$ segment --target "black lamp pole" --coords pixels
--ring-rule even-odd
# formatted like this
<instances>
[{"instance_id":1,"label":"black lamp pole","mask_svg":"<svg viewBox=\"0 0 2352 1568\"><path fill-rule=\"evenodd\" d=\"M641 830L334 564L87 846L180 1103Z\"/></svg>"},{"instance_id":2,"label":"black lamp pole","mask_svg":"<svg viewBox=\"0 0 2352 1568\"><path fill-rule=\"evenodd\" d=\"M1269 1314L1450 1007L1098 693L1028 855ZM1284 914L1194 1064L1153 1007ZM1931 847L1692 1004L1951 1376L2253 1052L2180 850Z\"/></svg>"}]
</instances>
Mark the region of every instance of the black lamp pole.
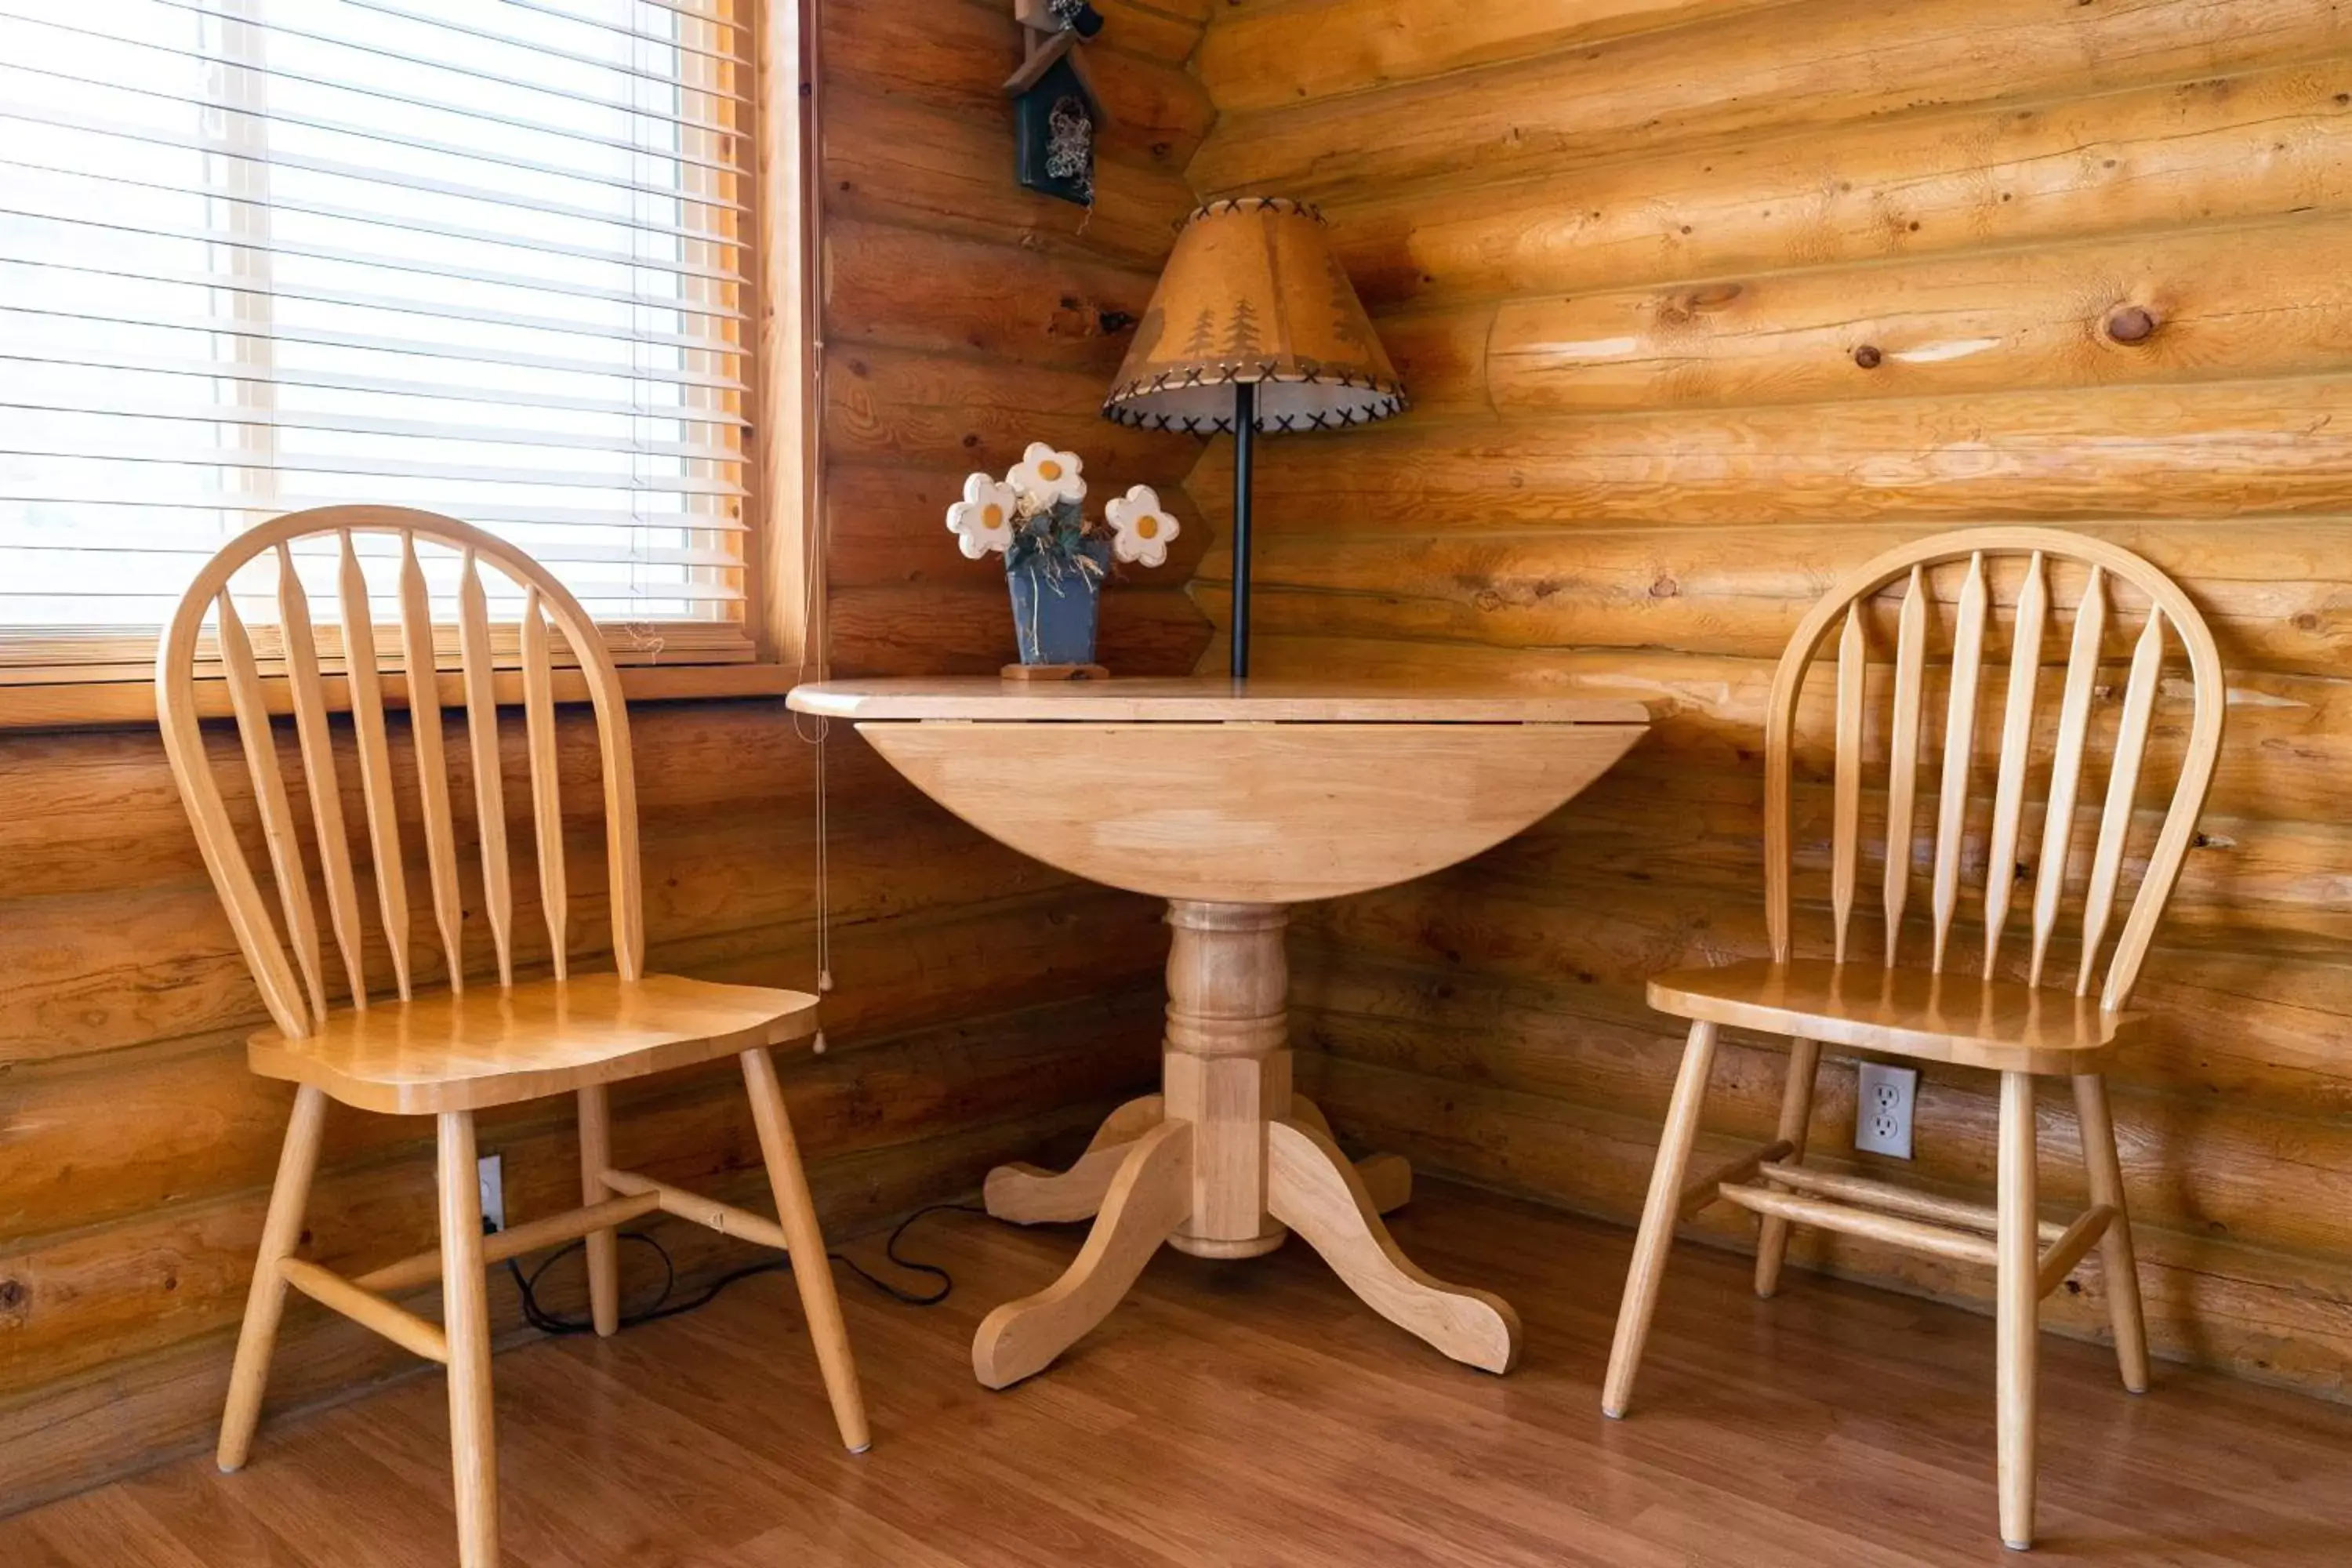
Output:
<instances>
[{"instance_id":1,"label":"black lamp pole","mask_svg":"<svg viewBox=\"0 0 2352 1568\"><path fill-rule=\"evenodd\" d=\"M1247 677L1249 663L1251 514L1252 468L1256 384L1247 380L1235 382L1234 507L1234 510L1231 674L1236 679Z\"/></svg>"}]
</instances>

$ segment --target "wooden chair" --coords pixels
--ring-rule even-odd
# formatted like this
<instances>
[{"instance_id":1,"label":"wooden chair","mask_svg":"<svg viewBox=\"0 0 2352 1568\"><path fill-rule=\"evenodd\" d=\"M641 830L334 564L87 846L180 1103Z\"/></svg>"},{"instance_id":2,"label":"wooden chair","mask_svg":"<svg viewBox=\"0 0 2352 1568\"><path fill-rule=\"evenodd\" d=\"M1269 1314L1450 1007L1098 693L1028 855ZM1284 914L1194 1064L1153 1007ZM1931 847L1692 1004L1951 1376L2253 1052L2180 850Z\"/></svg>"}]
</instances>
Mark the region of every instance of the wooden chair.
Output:
<instances>
[{"instance_id":1,"label":"wooden chair","mask_svg":"<svg viewBox=\"0 0 2352 1568\"><path fill-rule=\"evenodd\" d=\"M593 1325L604 1335L619 1326L615 1226L658 1210L788 1252L842 1441L855 1451L868 1446L866 1420L825 1251L769 1047L812 1035L818 1004L807 994L645 974L635 799L626 711L610 654L574 597L524 553L478 529L432 514L384 507L341 507L291 514L240 535L203 568L177 610L158 656L159 699L164 744L208 868L275 1026L249 1041L252 1071L299 1084L238 1342L217 1452L224 1471L241 1468L249 1450L288 1285L447 1368L461 1560L469 1568L499 1560L486 1266L584 1237ZM436 1118L440 1247L351 1279L296 1257L329 1099L367 1111ZM612 1166L608 1084L730 1054L739 1055L779 1215L776 1222ZM599 744L614 973L572 975L567 961L568 896L553 703L551 616L593 700ZM476 1168L475 1111L567 1091L576 1095L583 1207L484 1237ZM403 822L394 796L377 639L355 536L396 539L401 646L430 895L448 984L436 991L413 988ZM492 639L483 563L520 589L520 675L550 973L519 981ZM362 964L362 881L353 866L320 658L293 542L334 536L341 644L378 913L396 995L371 997ZM274 552L280 636L317 861L348 1005L331 1000L311 880L250 636L227 592L233 573ZM277 892L275 925L208 761L194 678L200 633L212 619ZM467 720L482 904L497 963L496 985L467 985L458 838L446 772L441 703L445 691L461 696ZM457 551L458 679L418 679L435 667L435 634L419 542ZM446 1311L436 1326L389 1299L439 1276Z\"/></svg>"},{"instance_id":2,"label":"wooden chair","mask_svg":"<svg viewBox=\"0 0 2352 1568\"><path fill-rule=\"evenodd\" d=\"M2037 1305L2095 1245L2100 1247L2123 1383L2135 1394L2147 1387L2147 1352L2120 1172L2102 1068L2142 1020L2126 1009L2207 793L2222 727L2224 684L2215 644L2196 607L2176 585L2137 555L2101 542L2051 530L2003 527L1949 533L1901 546L1864 565L1812 608L1791 638L1770 687L1766 741L1765 855L1769 958L1664 974L1649 983L1651 1005L1692 1021L1639 1231L1603 1391L1604 1412L1625 1414L1676 1221L1722 1198L1761 1215L1756 1290L1774 1293L1791 1223L1819 1226L1996 1269L2000 1521L2004 1542L2022 1551L2033 1538ZM1990 1209L1801 1163L1822 1044L1999 1072L1998 1205ZM1792 798L1796 721L1809 667L1832 628L1838 628L1828 900L1832 957L1801 959L1792 953ZM1982 963L1976 975L1946 967L1963 872L1989 605L1988 560L2022 555L1984 859ZM1685 1178L1720 1028L1727 1025L1790 1037L1793 1043L1776 1141L1695 1182ZM1860 856L1871 600L1897 581L1906 582L1898 615L1887 745L1883 964L1848 956ZM1913 870L1915 806L1926 671L1930 569L1960 563L1931 872L1932 940L1925 969L1896 965ZM2055 721L2022 979L2000 973L2031 774L2038 773L2036 693L2057 565L2085 566ZM2098 962L2116 912L2169 627L2188 657L2194 702L2176 782L2103 974ZM2113 583L2147 602L2115 723L2105 803L2086 860L2075 830ZM2033 1083L2042 1075L2072 1080L2093 1206L2063 1228L2038 1219ZM2079 914L2079 953L2070 978L2048 964L2064 909ZM2080 903L2068 897L2080 859ZM2046 971L2072 986L2043 988Z\"/></svg>"}]
</instances>

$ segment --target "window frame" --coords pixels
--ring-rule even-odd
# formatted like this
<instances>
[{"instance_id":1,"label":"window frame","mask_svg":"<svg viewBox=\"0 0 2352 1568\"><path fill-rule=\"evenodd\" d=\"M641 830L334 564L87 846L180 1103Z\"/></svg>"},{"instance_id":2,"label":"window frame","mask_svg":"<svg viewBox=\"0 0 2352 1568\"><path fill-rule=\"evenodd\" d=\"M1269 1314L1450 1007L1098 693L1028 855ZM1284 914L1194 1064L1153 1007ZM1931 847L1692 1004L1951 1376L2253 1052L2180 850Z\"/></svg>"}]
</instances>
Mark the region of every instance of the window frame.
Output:
<instances>
[{"instance_id":1,"label":"window frame","mask_svg":"<svg viewBox=\"0 0 2352 1568\"><path fill-rule=\"evenodd\" d=\"M745 489L740 636L730 647L691 647L668 658L635 646L625 622L601 622L630 701L776 696L824 671L821 427L823 399L816 259L820 246L817 48L814 0L712 0L674 8L749 32L744 58L719 68L750 75L752 91L728 111L751 118L751 153L744 169L720 177L745 183L745 212L731 218L737 232L750 231L746 320L729 326L749 361L742 411L750 422L742 461ZM156 720L152 647L156 636L123 632L124 658L0 664L0 731L151 724ZM229 716L225 680L209 673L198 680L205 716ZM576 670L557 671L558 702L587 700ZM265 694L274 711L291 700L285 677L264 674ZM405 679L385 671L386 706L406 707ZM499 701L520 701L520 680L500 661ZM348 693L342 678L329 676L329 710L347 710ZM445 703L458 699L454 668L438 673Z\"/></svg>"}]
</instances>

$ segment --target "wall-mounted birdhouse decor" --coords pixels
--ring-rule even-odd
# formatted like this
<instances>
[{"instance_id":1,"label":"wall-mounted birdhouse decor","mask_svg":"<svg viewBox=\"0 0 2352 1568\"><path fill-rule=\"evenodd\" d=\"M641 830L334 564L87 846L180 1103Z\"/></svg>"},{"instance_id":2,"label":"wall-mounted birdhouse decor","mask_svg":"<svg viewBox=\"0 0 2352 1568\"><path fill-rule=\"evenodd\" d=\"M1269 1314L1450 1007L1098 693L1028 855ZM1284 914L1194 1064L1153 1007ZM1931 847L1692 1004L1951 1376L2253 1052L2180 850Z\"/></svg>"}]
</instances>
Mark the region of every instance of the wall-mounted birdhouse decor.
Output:
<instances>
[{"instance_id":1,"label":"wall-mounted birdhouse decor","mask_svg":"<svg viewBox=\"0 0 2352 1568\"><path fill-rule=\"evenodd\" d=\"M1015 16L1024 27L1025 62L1004 84L1005 94L1015 100L1019 181L1024 187L1063 200L1092 206L1095 142L1108 122L1101 95L1091 79L1080 41L1098 34L1104 20L1087 0L1015 0Z\"/></svg>"}]
</instances>

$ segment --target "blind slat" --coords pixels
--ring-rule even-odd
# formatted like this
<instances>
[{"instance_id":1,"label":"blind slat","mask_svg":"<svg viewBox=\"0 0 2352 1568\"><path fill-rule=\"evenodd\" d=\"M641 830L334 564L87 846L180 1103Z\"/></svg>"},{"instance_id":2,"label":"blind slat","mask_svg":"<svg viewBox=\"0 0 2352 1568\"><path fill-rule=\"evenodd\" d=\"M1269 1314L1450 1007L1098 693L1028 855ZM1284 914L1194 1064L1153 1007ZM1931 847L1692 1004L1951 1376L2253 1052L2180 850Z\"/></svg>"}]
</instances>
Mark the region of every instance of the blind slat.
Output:
<instances>
[{"instance_id":1,"label":"blind slat","mask_svg":"<svg viewBox=\"0 0 2352 1568\"><path fill-rule=\"evenodd\" d=\"M732 411L672 405L657 406L625 401L341 373L236 364L230 362L91 351L78 354L9 344L0 347L0 364L12 360L33 363L67 364L146 374L206 377L234 384L383 394L391 395L542 408L547 410L652 417L666 421L741 426L748 422Z\"/></svg>"},{"instance_id":2,"label":"blind slat","mask_svg":"<svg viewBox=\"0 0 2352 1568\"><path fill-rule=\"evenodd\" d=\"M125 496L117 486L20 483L0 479L0 507L15 502L28 507L87 509L109 506L244 513L254 522L287 511L352 503L354 496L294 491L271 497L193 484L147 495ZM682 530L741 533L746 524L722 514L657 514L648 510L493 502L465 497L418 495L400 502L486 524L537 523L633 531ZM0 536L16 548L30 526L20 520L0 525Z\"/></svg>"},{"instance_id":3,"label":"blind slat","mask_svg":"<svg viewBox=\"0 0 2352 1568\"><path fill-rule=\"evenodd\" d=\"M130 186L173 195L200 196L239 213L286 214L389 228L443 241L490 246L542 255L737 285L749 281L740 271L680 257L649 257L593 247L562 244L527 235L508 235L445 222L437 213L433 220L275 195L266 201L256 201L192 184L139 179L120 170L92 171L26 158L23 150L0 144L0 167L16 167L68 177L78 182ZM737 249L738 242L729 239L706 242ZM76 221L99 222L105 220L83 215ZM27 216L56 216L40 211ZM137 228L116 222L112 226Z\"/></svg>"},{"instance_id":4,"label":"blind slat","mask_svg":"<svg viewBox=\"0 0 2352 1568\"><path fill-rule=\"evenodd\" d=\"M64 462L98 461L237 468L267 468L281 473L383 477L524 485L551 489L624 489L645 494L739 498L746 494L743 485L730 479L690 475L640 476L564 469L311 453L292 457L226 446L175 450L157 445L125 443L101 447L96 443L34 447L0 433L0 456L38 457Z\"/></svg>"},{"instance_id":5,"label":"blind slat","mask_svg":"<svg viewBox=\"0 0 2352 1568\"><path fill-rule=\"evenodd\" d=\"M573 13L534 0L501 0L504 7L514 11L534 13L575 25L701 57L720 65L750 69L753 63L737 51L705 47L683 38L657 37L624 26ZM474 31L463 25L381 0L342 0L352 7L461 31ZM716 17L699 16L688 18L719 27L740 28L740 25Z\"/></svg>"},{"instance_id":6,"label":"blind slat","mask_svg":"<svg viewBox=\"0 0 2352 1568\"><path fill-rule=\"evenodd\" d=\"M390 418L349 416L225 404L180 404L115 397L97 407L98 398L76 399L40 385L20 385L0 380L0 407L63 414L110 415L125 418L153 419L483 443L508 446L598 450L722 463L740 462L742 454L731 447L697 443L652 440L625 436Z\"/></svg>"},{"instance_id":7,"label":"blind slat","mask_svg":"<svg viewBox=\"0 0 2352 1568\"><path fill-rule=\"evenodd\" d=\"M725 338L641 329L561 317L545 317L467 305L457 301L436 301L257 278L247 281L234 273L134 265L126 261L31 256L0 248L0 266L33 267L206 289L255 294L394 313L682 349L698 353L735 355L747 351ZM649 308L671 313L676 307L662 305Z\"/></svg>"},{"instance_id":8,"label":"blind slat","mask_svg":"<svg viewBox=\"0 0 2352 1568\"><path fill-rule=\"evenodd\" d=\"M556 296L593 300L732 321L746 320L742 311L713 302L699 301L684 295L661 296L477 267L434 262L425 258L299 242L271 237L224 239L217 232L149 219L135 223L111 218L62 214L0 202L0 216L136 237L222 247L226 250L301 258L444 278L457 281L535 291ZM659 263L631 264L640 270L672 273L672 268Z\"/></svg>"},{"instance_id":9,"label":"blind slat","mask_svg":"<svg viewBox=\"0 0 2352 1568\"><path fill-rule=\"evenodd\" d=\"M677 195L676 184L632 182L499 152L493 144L464 144L400 133L389 128L316 115L230 105L141 87L105 76L0 61L0 68L64 81L183 103L203 102L213 110L440 154L520 168L530 172L602 184L662 196ZM32 21L71 35L104 42L147 48L180 59L247 71L265 79L331 88L415 109L481 121L541 135L738 175L745 172L738 160L709 158L675 147L597 135L561 125L539 123L488 110L464 109L438 100L408 96L273 67L242 66L232 58L203 50L146 44L69 24L24 17L0 10L0 20ZM676 125L672 116L615 103L582 100L617 114ZM702 135L737 139L737 133L713 126L689 126ZM709 205L731 205L713 198Z\"/></svg>"},{"instance_id":10,"label":"blind slat","mask_svg":"<svg viewBox=\"0 0 2352 1568\"><path fill-rule=\"evenodd\" d=\"M0 299L0 314L113 324L410 356L503 365L523 369L731 391L742 390L740 379L673 366L651 366L515 352L475 343L409 340L379 334L332 331L280 323L256 329L239 327L235 317L173 316L159 312L110 311L94 307L74 310L55 306L31 306Z\"/></svg>"},{"instance_id":11,"label":"blind slat","mask_svg":"<svg viewBox=\"0 0 2352 1568\"><path fill-rule=\"evenodd\" d=\"M734 243L708 228L688 227L483 187L288 152L261 154L230 139L194 132L174 132L160 128L10 102L0 102L0 117L216 156L237 161L305 171L439 196L703 243ZM683 204L725 205L683 193L672 193Z\"/></svg>"}]
</instances>

